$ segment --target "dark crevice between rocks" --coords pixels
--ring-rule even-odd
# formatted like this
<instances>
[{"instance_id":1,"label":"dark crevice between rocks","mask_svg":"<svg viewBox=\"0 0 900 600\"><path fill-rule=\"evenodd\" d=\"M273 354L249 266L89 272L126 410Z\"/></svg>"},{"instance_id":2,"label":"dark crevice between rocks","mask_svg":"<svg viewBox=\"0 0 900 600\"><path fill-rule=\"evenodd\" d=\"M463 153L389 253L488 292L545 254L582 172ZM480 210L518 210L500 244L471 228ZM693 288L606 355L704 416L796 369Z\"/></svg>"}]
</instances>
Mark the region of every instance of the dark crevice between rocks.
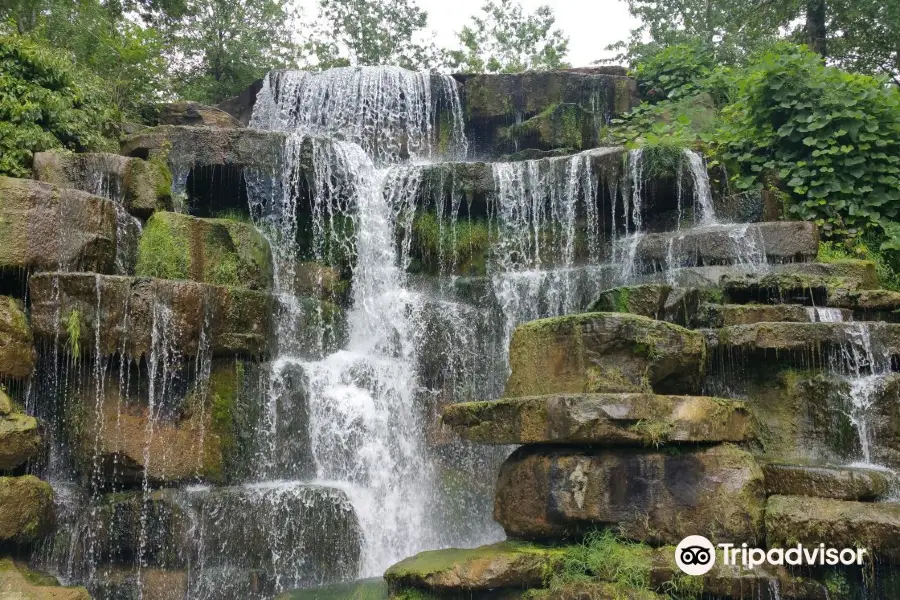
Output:
<instances>
[{"instance_id":1,"label":"dark crevice between rocks","mask_svg":"<svg viewBox=\"0 0 900 600\"><path fill-rule=\"evenodd\" d=\"M186 191L188 198L189 213L195 217L212 218L226 215L250 218L247 184L242 166L229 164L195 166L189 170L186 183Z\"/></svg>"}]
</instances>

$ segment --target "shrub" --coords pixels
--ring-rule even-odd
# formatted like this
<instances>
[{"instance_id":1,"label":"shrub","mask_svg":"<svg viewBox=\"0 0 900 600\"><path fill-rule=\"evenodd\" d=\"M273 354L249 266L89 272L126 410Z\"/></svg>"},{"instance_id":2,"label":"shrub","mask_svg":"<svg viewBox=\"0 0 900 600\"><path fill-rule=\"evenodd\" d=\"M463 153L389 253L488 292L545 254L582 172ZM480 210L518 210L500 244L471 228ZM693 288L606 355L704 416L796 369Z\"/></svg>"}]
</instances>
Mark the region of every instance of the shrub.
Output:
<instances>
[{"instance_id":1,"label":"shrub","mask_svg":"<svg viewBox=\"0 0 900 600\"><path fill-rule=\"evenodd\" d=\"M42 46L27 38L19 36L0 36L0 174L20 177L29 175L33 153L53 148L66 148L78 151L110 149L114 144L106 132L116 113L95 77L74 67L71 59L63 53Z\"/></svg>"},{"instance_id":2,"label":"shrub","mask_svg":"<svg viewBox=\"0 0 900 600\"><path fill-rule=\"evenodd\" d=\"M833 236L855 238L874 230L882 231L900 216L900 92L871 77L849 73L824 65L818 56L802 47L782 43L761 57L741 80L737 101L724 109L724 124L719 136L723 156L737 171L734 181L741 190L764 185L785 190L789 197L788 210L793 217L816 222L826 237Z\"/></svg>"}]
</instances>

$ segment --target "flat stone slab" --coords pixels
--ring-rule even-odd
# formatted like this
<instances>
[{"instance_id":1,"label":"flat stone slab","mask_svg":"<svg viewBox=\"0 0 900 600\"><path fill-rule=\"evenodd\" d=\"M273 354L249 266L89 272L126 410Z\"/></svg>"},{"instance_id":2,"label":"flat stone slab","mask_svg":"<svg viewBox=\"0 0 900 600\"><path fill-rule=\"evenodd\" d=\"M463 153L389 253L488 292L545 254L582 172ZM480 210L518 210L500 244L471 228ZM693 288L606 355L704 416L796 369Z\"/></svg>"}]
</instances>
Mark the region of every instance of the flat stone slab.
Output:
<instances>
[{"instance_id":1,"label":"flat stone slab","mask_svg":"<svg viewBox=\"0 0 900 600\"><path fill-rule=\"evenodd\" d=\"M395 564L385 572L384 577L391 588L409 587L444 592L483 591L500 588L522 588L540 587L546 575L559 567L563 556L563 550L550 547L544 548L528 543L509 541L472 549L449 549L423 552Z\"/></svg>"},{"instance_id":2,"label":"flat stone slab","mask_svg":"<svg viewBox=\"0 0 900 600\"><path fill-rule=\"evenodd\" d=\"M759 323L726 327L716 330L714 337L719 350L728 351L758 352L795 351L826 351L836 350L845 345L859 342L860 336L868 334L875 352L893 356L900 354L900 324L876 322L831 323L827 322L805 323L783 322L785 323Z\"/></svg>"},{"instance_id":3,"label":"flat stone slab","mask_svg":"<svg viewBox=\"0 0 900 600\"><path fill-rule=\"evenodd\" d=\"M773 272L764 274L752 273L737 275L728 274L721 276L720 285L728 302L740 304L755 303L789 303L818 306L831 306L829 299L840 290L851 289L858 289L859 283L857 279L849 278L802 274L790 272Z\"/></svg>"},{"instance_id":4,"label":"flat stone slab","mask_svg":"<svg viewBox=\"0 0 900 600\"><path fill-rule=\"evenodd\" d=\"M818 253L819 237L818 230L814 223L803 221L774 221L747 225L714 225L699 227L683 231L643 235L637 242L635 257L638 263L658 266L649 270L666 270L662 268L743 263L757 256L772 262L813 260ZM678 264L668 264L673 258Z\"/></svg>"},{"instance_id":5,"label":"flat stone slab","mask_svg":"<svg viewBox=\"0 0 900 600\"><path fill-rule=\"evenodd\" d=\"M900 310L900 292L880 289L861 290L839 289L830 294L828 301L829 306L865 312L892 312Z\"/></svg>"},{"instance_id":6,"label":"flat stone slab","mask_svg":"<svg viewBox=\"0 0 900 600\"><path fill-rule=\"evenodd\" d=\"M0 177L0 268L46 271L63 269L82 270L104 273L114 273L116 265L117 233L116 209L112 201L79 190L60 188L33 180Z\"/></svg>"},{"instance_id":7,"label":"flat stone slab","mask_svg":"<svg viewBox=\"0 0 900 600\"><path fill-rule=\"evenodd\" d=\"M581 444L604 445L658 445L675 442L741 442L752 438L751 417L742 402L708 397L668 396L635 394L560 394L534 397L508 398L487 402L471 402L447 406L443 412L443 423L463 438L477 443L498 444Z\"/></svg>"},{"instance_id":8,"label":"flat stone slab","mask_svg":"<svg viewBox=\"0 0 900 600\"><path fill-rule=\"evenodd\" d=\"M821 543L833 548L866 548L870 557L875 556L895 563L900 559L900 504L858 502L797 496L771 496L766 504L765 519L767 542L769 546L791 546L801 543L806 546L816 546Z\"/></svg>"},{"instance_id":9,"label":"flat stone slab","mask_svg":"<svg viewBox=\"0 0 900 600\"><path fill-rule=\"evenodd\" d=\"M122 155L147 159L158 157L168 162L174 173L193 166L228 165L257 168L269 174L280 172L286 134L247 128L221 128L197 126L162 125L144 130L123 139L120 149Z\"/></svg>"},{"instance_id":10,"label":"flat stone slab","mask_svg":"<svg viewBox=\"0 0 900 600\"><path fill-rule=\"evenodd\" d=\"M558 393L634 392L691 393L698 389L705 367L705 340L701 333L668 323L626 313L609 313L601 312L566 316L540 320L520 325L514 332L509 351L511 372L504 394L508 397L530 396Z\"/></svg>"},{"instance_id":11,"label":"flat stone slab","mask_svg":"<svg viewBox=\"0 0 900 600\"><path fill-rule=\"evenodd\" d=\"M102 354L114 354L121 351L133 358L148 355L153 347L154 325L161 340L188 356L197 355L202 330L215 355L263 355L266 349L273 304L272 296L264 292L233 287L217 286L195 282L75 273L44 273L30 277L32 304L32 325L36 336L72 345L70 338L73 332L79 332L78 345L84 352L94 352L97 346ZM94 337L99 327L99 343Z\"/></svg>"},{"instance_id":12,"label":"flat stone slab","mask_svg":"<svg viewBox=\"0 0 900 600\"><path fill-rule=\"evenodd\" d=\"M786 304L769 305L751 304L704 304L696 321L703 326L717 328L766 322L814 322L816 318L815 311L805 306Z\"/></svg>"},{"instance_id":13,"label":"flat stone slab","mask_svg":"<svg viewBox=\"0 0 900 600\"><path fill-rule=\"evenodd\" d=\"M698 450L687 450L672 454L647 450L600 450L556 449L525 445L512 454L501 467L496 490L494 516L509 536L525 539L544 539L571 536L600 527L609 527L625 538L657 544L676 544L688 535L703 535L709 538L751 543L761 539L765 493L762 471L749 453L727 444Z\"/></svg>"},{"instance_id":14,"label":"flat stone slab","mask_svg":"<svg viewBox=\"0 0 900 600\"><path fill-rule=\"evenodd\" d=\"M796 465L790 464L771 463L763 465L767 495L807 496L840 500L873 501L888 494L894 477L889 471L859 468Z\"/></svg>"}]
</instances>

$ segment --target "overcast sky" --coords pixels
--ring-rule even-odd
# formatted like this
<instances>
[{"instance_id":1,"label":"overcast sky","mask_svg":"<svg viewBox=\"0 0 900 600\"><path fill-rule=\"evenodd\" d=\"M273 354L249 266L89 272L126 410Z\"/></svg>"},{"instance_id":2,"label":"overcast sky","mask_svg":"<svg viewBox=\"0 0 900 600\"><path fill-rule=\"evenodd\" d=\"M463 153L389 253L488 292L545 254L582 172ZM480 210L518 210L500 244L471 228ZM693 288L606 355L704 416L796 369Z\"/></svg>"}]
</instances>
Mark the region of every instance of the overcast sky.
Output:
<instances>
[{"instance_id":1,"label":"overcast sky","mask_svg":"<svg viewBox=\"0 0 900 600\"><path fill-rule=\"evenodd\" d=\"M550 5L554 9L558 27L570 38L569 62L576 66L585 66L598 59L610 56L604 49L607 45L627 38L630 31L637 24L629 14L625 0L519 0L529 13L542 4ZM429 13L429 28L435 32L439 46L455 46L455 32L468 22L471 16L479 12L484 0L418 0L418 4ZM307 15L315 15L315 0L294 0L303 8Z\"/></svg>"}]
</instances>

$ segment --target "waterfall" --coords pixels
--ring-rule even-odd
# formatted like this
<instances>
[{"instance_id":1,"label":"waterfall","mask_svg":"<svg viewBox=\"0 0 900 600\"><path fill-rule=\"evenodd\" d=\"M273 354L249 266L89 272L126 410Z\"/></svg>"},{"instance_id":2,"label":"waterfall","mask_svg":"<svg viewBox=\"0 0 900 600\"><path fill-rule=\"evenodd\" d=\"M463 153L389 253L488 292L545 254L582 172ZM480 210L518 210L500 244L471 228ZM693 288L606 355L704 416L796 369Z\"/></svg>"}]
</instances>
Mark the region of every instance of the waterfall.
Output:
<instances>
[{"instance_id":1,"label":"waterfall","mask_svg":"<svg viewBox=\"0 0 900 600\"><path fill-rule=\"evenodd\" d=\"M623 281L631 281L637 273L636 257L637 251L643 232L643 190L644 180L643 165L644 161L643 150L639 148L629 152L627 160L630 179L630 199L627 195L623 206L624 216L624 238L613 241L619 255L618 260L622 265L621 277Z\"/></svg>"},{"instance_id":2,"label":"waterfall","mask_svg":"<svg viewBox=\"0 0 900 600\"><path fill-rule=\"evenodd\" d=\"M390 164L406 158L427 159L440 153L466 153L458 89L451 78L385 67L336 69L317 74L294 72L272 73L267 77L253 113L251 126L290 131L284 154L284 167L280 186L270 186L268 195L258 193L266 186L251 185L251 201L263 214L261 228L270 238L278 274L276 289L282 305L295 302L292 263L297 261L297 213L306 209L297 203L303 177L310 183L309 214L314 259L328 264L339 254L350 262L352 303L347 318L348 340L340 351L305 357L296 343L300 336L288 310L282 310L278 318L276 360L272 369L265 426L267 439L259 473L264 482L282 474L274 453L279 438L279 419L301 407L278 405L284 386L283 371L292 365L303 371L308 413L309 445L317 481L341 488L349 497L363 532L362 576L377 575L395 561L435 545L436 534L428 512L433 493L433 475L424 444L420 383L417 372L423 298L407 287L408 241L398 255L395 233L400 229L408 240L420 180L404 175ZM312 174L301 158L311 149ZM440 93L431 92L435 81Z\"/></svg>"},{"instance_id":3,"label":"waterfall","mask_svg":"<svg viewBox=\"0 0 900 600\"><path fill-rule=\"evenodd\" d=\"M847 396L848 404L848 417L856 429L861 450L861 463L854 463L860 466L873 467L872 452L873 440L871 436L872 420L874 416L871 409L877 395L881 390L886 376L891 373L891 357L889 352L873 343L870 326L868 322L853 322L842 325L850 340L841 349L833 369L845 373L844 377L849 387Z\"/></svg>"},{"instance_id":4,"label":"waterfall","mask_svg":"<svg viewBox=\"0 0 900 600\"><path fill-rule=\"evenodd\" d=\"M274 71L267 76L257 97L250 125L258 129L313 132L334 136L360 145L377 164L393 163L406 158L422 160L442 155L464 158L468 147L463 128L462 107L458 87L453 77L423 72L413 72L395 67L345 67L316 73L301 71Z\"/></svg>"},{"instance_id":5,"label":"waterfall","mask_svg":"<svg viewBox=\"0 0 900 600\"><path fill-rule=\"evenodd\" d=\"M695 152L686 148L683 153L687 160L688 168L691 174L693 184L694 210L699 212L700 216L698 225L712 225L716 223L716 218L713 204L711 188L709 177L705 162L702 156Z\"/></svg>"}]
</instances>

